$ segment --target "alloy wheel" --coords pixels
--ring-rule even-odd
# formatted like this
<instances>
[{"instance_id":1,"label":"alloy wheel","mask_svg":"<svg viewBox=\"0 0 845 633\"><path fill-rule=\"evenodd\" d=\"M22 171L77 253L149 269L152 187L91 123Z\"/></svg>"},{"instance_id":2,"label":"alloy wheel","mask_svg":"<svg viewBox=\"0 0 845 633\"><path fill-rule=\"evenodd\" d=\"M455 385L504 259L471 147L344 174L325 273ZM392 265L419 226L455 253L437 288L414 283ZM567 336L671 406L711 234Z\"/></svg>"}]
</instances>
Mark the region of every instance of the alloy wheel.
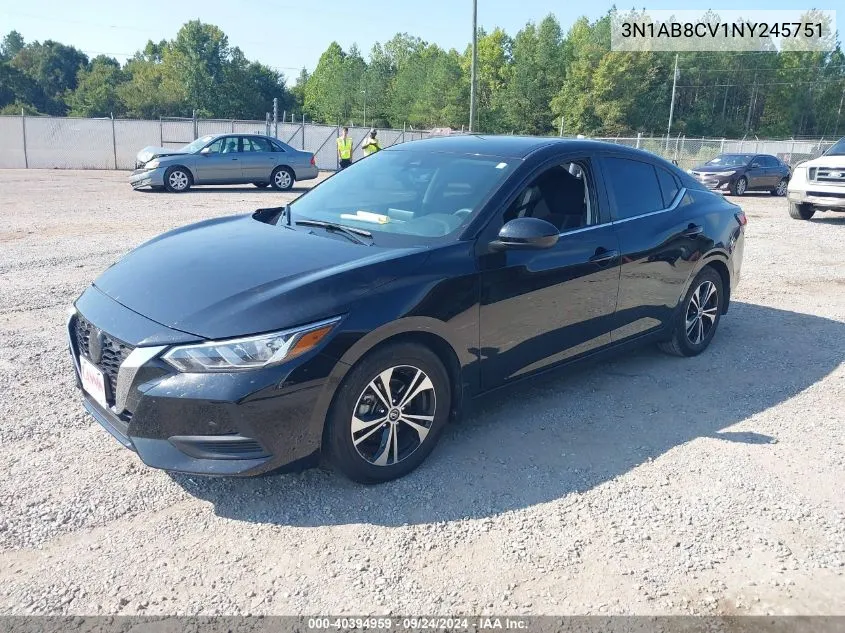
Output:
<instances>
[{"instance_id":1,"label":"alloy wheel","mask_svg":"<svg viewBox=\"0 0 845 633\"><path fill-rule=\"evenodd\" d=\"M779 182L776 191L777 196L782 196L786 195L788 184L785 179Z\"/></svg>"},{"instance_id":2,"label":"alloy wheel","mask_svg":"<svg viewBox=\"0 0 845 633\"><path fill-rule=\"evenodd\" d=\"M419 368L408 365L392 366L381 372L367 384L356 403L351 421L351 433L354 447L362 459L377 466L389 466L399 463L411 455L425 440L432 428L436 409L436 396L434 386L428 375Z\"/></svg>"},{"instance_id":3,"label":"alloy wheel","mask_svg":"<svg viewBox=\"0 0 845 633\"><path fill-rule=\"evenodd\" d=\"M693 345L699 345L707 339L714 327L718 313L718 293L714 282L707 280L698 286L690 299L686 312L686 335L689 342Z\"/></svg>"},{"instance_id":4,"label":"alloy wheel","mask_svg":"<svg viewBox=\"0 0 845 633\"><path fill-rule=\"evenodd\" d=\"M746 186L747 188L746 182L744 178L740 178L737 182L736 187L736 191L737 195L743 195L746 190Z\"/></svg>"},{"instance_id":5,"label":"alloy wheel","mask_svg":"<svg viewBox=\"0 0 845 633\"><path fill-rule=\"evenodd\" d=\"M275 183L278 188L282 189L286 189L291 186L291 177L290 173L283 169L278 171L275 175Z\"/></svg>"},{"instance_id":6,"label":"alloy wheel","mask_svg":"<svg viewBox=\"0 0 845 633\"><path fill-rule=\"evenodd\" d=\"M171 188L176 191L181 191L187 188L188 184L188 177L186 173L180 170L176 170L171 173L168 178L168 183Z\"/></svg>"}]
</instances>

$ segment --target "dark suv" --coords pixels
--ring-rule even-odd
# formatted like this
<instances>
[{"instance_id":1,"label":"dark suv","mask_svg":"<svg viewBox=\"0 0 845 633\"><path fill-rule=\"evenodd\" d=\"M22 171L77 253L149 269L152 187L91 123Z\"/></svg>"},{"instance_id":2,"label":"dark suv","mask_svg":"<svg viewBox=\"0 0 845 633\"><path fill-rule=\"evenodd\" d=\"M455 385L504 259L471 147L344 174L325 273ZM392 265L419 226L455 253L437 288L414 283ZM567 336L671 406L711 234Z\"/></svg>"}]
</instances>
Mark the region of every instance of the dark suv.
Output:
<instances>
[{"instance_id":1,"label":"dark suv","mask_svg":"<svg viewBox=\"0 0 845 633\"><path fill-rule=\"evenodd\" d=\"M735 196L741 196L747 191L769 191L772 195L785 196L791 172L789 166L774 156L763 154L722 154L713 159L688 171L695 178L710 189L726 191Z\"/></svg>"}]
</instances>

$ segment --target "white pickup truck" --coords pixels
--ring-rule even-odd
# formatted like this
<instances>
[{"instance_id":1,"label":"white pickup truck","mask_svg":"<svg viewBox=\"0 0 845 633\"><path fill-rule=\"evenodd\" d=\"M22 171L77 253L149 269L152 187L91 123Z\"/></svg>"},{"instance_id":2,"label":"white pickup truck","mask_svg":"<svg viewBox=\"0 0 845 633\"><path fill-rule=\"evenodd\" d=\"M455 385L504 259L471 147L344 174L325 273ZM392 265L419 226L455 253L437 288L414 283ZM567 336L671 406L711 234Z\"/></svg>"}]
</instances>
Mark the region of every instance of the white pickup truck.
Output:
<instances>
[{"instance_id":1,"label":"white pickup truck","mask_svg":"<svg viewBox=\"0 0 845 633\"><path fill-rule=\"evenodd\" d=\"M827 150L821 157L802 163L795 167L788 185L787 194L790 216L795 219L809 220L817 210L845 212L845 138L842 138Z\"/></svg>"}]
</instances>

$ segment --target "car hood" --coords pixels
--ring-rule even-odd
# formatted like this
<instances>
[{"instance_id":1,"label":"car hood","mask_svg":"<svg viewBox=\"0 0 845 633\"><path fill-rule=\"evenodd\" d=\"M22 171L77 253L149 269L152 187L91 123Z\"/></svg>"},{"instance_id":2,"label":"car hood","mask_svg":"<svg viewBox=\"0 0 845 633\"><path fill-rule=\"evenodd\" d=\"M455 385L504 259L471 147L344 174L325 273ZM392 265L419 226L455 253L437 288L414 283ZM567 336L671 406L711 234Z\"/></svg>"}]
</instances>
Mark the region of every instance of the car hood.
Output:
<instances>
[{"instance_id":1,"label":"car hood","mask_svg":"<svg viewBox=\"0 0 845 633\"><path fill-rule=\"evenodd\" d=\"M726 166L699 165L693 168L692 171L700 173L717 173L731 171L738 171L746 168L743 165L730 167Z\"/></svg>"},{"instance_id":2,"label":"car hood","mask_svg":"<svg viewBox=\"0 0 845 633\"><path fill-rule=\"evenodd\" d=\"M264 223L248 215L209 220L166 233L142 245L106 270L94 283L97 288L126 307L165 326L204 338L217 339L277 330L334 316L347 310L350 304L371 290L396 278L417 271L429 254L424 247L396 249L356 244L341 237L329 237L320 229L291 229Z\"/></svg>"},{"instance_id":3,"label":"car hood","mask_svg":"<svg viewBox=\"0 0 845 633\"><path fill-rule=\"evenodd\" d=\"M839 155L833 155L831 156L823 156L807 161L800 163L800 167L826 167L845 170L845 156Z\"/></svg>"},{"instance_id":4,"label":"car hood","mask_svg":"<svg viewBox=\"0 0 845 633\"><path fill-rule=\"evenodd\" d=\"M136 157L137 162L141 164L148 162L154 158L176 155L182 155L188 153L179 149L160 147L152 146L148 146L139 151Z\"/></svg>"}]
</instances>

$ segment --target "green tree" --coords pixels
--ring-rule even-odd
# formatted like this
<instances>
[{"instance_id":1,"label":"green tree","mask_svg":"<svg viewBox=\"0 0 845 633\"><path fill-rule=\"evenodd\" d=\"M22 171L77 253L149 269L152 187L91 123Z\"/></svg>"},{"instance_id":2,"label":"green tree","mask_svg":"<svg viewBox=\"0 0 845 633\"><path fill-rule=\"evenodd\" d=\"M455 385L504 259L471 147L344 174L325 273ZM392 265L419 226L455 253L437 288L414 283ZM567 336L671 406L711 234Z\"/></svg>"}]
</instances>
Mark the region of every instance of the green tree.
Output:
<instances>
[{"instance_id":1,"label":"green tree","mask_svg":"<svg viewBox=\"0 0 845 633\"><path fill-rule=\"evenodd\" d=\"M511 58L512 40L502 29L496 28L488 35L483 29L479 29L477 48L477 123L476 127L479 131L493 133L509 131L505 118L505 89L510 78L509 66ZM465 77L471 77L471 46L468 46L464 54L461 65Z\"/></svg>"},{"instance_id":2,"label":"green tree","mask_svg":"<svg viewBox=\"0 0 845 633\"><path fill-rule=\"evenodd\" d=\"M48 39L45 43L33 42L20 49L11 62L14 67L23 72L37 82L47 99L45 110L51 114L63 115L68 111L63 99L66 93L75 89L77 85L77 75L80 69L88 66L88 59L86 55L72 46L67 46Z\"/></svg>"},{"instance_id":3,"label":"green tree","mask_svg":"<svg viewBox=\"0 0 845 633\"><path fill-rule=\"evenodd\" d=\"M125 76L117 60L101 55L93 59L89 67L80 69L77 79L77 89L68 93L66 100L71 116L98 117L123 114L123 104L118 93L118 88L125 80Z\"/></svg>"},{"instance_id":4,"label":"green tree","mask_svg":"<svg viewBox=\"0 0 845 633\"><path fill-rule=\"evenodd\" d=\"M346 122L351 114L350 100L344 83L345 75L345 67L344 63L346 55L338 43L332 42L320 58L316 68L307 81L304 92L304 108L309 117L314 120L331 123Z\"/></svg>"},{"instance_id":5,"label":"green tree","mask_svg":"<svg viewBox=\"0 0 845 633\"><path fill-rule=\"evenodd\" d=\"M23 37L19 32L12 30L5 36L0 44L0 61L9 61L15 57L25 46L25 42Z\"/></svg>"},{"instance_id":6,"label":"green tree","mask_svg":"<svg viewBox=\"0 0 845 633\"><path fill-rule=\"evenodd\" d=\"M189 106L197 110L200 116L222 116L219 91L226 81L225 71L230 59L231 51L228 44L228 37L216 26L195 20L187 23L180 29L172 45L166 48L162 55L162 61L168 73L172 72L184 86L185 98Z\"/></svg>"},{"instance_id":7,"label":"green tree","mask_svg":"<svg viewBox=\"0 0 845 633\"><path fill-rule=\"evenodd\" d=\"M37 82L21 71L7 63L0 63L0 106L6 114L20 114L22 108L34 113L46 110L47 99Z\"/></svg>"}]
</instances>

